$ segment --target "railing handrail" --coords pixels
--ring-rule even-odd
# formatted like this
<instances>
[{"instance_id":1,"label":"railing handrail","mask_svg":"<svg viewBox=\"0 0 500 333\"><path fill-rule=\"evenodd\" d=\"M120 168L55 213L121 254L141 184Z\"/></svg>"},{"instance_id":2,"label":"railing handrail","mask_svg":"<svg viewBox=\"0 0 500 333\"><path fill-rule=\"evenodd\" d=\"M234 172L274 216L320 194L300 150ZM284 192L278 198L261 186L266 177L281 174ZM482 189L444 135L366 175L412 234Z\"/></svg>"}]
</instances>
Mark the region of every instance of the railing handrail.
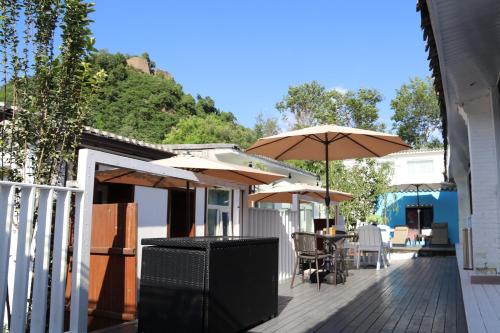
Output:
<instances>
[{"instance_id":1,"label":"railing handrail","mask_svg":"<svg viewBox=\"0 0 500 333\"><path fill-rule=\"evenodd\" d=\"M83 189L76 187L65 187L59 186L45 185L29 183L14 182L8 181L0 181L0 186L4 185L5 186L26 187L32 187L36 188L49 190L51 189L57 191L66 191L77 192L79 193L84 191Z\"/></svg>"}]
</instances>

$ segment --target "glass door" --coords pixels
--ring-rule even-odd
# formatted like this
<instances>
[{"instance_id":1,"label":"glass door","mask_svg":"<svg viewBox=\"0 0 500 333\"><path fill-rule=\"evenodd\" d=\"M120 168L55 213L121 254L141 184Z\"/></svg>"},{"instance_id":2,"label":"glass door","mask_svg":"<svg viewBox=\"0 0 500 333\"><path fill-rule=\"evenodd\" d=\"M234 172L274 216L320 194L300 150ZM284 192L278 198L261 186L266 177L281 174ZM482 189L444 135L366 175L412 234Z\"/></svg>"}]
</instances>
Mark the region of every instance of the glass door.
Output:
<instances>
[{"instance_id":1,"label":"glass door","mask_svg":"<svg viewBox=\"0 0 500 333\"><path fill-rule=\"evenodd\" d=\"M207 236L227 236L232 235L230 220L230 215L228 207L212 207L208 208L207 217Z\"/></svg>"},{"instance_id":2,"label":"glass door","mask_svg":"<svg viewBox=\"0 0 500 333\"><path fill-rule=\"evenodd\" d=\"M210 189L208 195L207 218L207 236L228 236L232 235L232 229L230 215L231 200L230 197L230 191L221 189Z\"/></svg>"}]
</instances>

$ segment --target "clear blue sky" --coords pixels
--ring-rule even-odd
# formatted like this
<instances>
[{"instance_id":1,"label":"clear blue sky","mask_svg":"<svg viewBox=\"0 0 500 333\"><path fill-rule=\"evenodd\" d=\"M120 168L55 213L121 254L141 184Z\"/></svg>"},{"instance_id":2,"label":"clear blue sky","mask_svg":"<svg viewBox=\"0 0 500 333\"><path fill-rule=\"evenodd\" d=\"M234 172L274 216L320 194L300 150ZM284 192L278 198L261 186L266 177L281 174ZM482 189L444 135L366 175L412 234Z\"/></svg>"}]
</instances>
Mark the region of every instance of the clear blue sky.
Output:
<instances>
[{"instance_id":1,"label":"clear blue sky","mask_svg":"<svg viewBox=\"0 0 500 333\"><path fill-rule=\"evenodd\" d=\"M279 116L274 106L286 94L288 86L316 80L328 88L341 87L353 90L362 87L375 88L383 93L385 100L380 105L382 120L389 124L391 113L389 103L397 88L410 77L429 75L419 15L415 10L416 0L395 0L379 1L353 0L279 1L275 0L147 1L100 0L95 7L93 30L97 48L136 55L148 52L159 68L169 71L188 93L212 96L219 108L234 113L244 126L253 126L256 114L261 112L266 116Z\"/></svg>"}]
</instances>

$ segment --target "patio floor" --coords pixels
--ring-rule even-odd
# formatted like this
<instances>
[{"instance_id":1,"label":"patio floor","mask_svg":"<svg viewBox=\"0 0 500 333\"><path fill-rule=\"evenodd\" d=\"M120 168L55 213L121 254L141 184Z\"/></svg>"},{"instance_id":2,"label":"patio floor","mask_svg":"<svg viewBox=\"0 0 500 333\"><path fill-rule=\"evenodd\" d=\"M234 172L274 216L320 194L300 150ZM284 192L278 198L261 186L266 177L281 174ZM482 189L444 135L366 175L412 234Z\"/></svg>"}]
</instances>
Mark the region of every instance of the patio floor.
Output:
<instances>
[{"instance_id":1,"label":"patio floor","mask_svg":"<svg viewBox=\"0 0 500 333\"><path fill-rule=\"evenodd\" d=\"M300 276L296 281L296 287L290 290L289 281L279 285L279 316L251 329L250 332L390 332L467 332L467 328L458 269L455 257L421 257L416 259L394 261L390 267L377 271L373 268L352 270L345 285L340 284L336 286L322 284L319 293L315 284L306 283L301 284ZM98 332L129 333L136 332L136 321L119 327L105 329Z\"/></svg>"},{"instance_id":2,"label":"patio floor","mask_svg":"<svg viewBox=\"0 0 500 333\"><path fill-rule=\"evenodd\" d=\"M352 270L345 285L334 286L323 284L319 293L315 284L301 284L300 279L296 279L297 286L293 289L289 289L289 283L281 284L279 290L279 316L250 330L252 332L432 332L467 332L467 327L457 266L455 257L421 257L421 258L399 261L394 261L390 268L378 270L371 269Z\"/></svg>"}]
</instances>

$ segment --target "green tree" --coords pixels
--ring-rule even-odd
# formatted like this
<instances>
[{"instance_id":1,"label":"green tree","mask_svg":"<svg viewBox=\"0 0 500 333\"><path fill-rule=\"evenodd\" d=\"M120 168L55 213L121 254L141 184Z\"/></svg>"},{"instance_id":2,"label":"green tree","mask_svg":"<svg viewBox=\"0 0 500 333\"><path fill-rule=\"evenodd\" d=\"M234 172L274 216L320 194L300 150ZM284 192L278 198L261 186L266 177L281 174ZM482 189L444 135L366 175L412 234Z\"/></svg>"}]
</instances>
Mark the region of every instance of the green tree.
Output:
<instances>
[{"instance_id":1,"label":"green tree","mask_svg":"<svg viewBox=\"0 0 500 333\"><path fill-rule=\"evenodd\" d=\"M169 133L165 137L164 143L169 144L196 143L233 143L245 148L252 144L256 139L254 132L250 129L244 127L236 123L234 116L229 113L224 113L220 115L210 114L202 116L193 116L181 119Z\"/></svg>"},{"instance_id":2,"label":"green tree","mask_svg":"<svg viewBox=\"0 0 500 333\"><path fill-rule=\"evenodd\" d=\"M334 123L340 125L375 130L384 130L384 125L379 120L379 114L378 105L383 99L381 94L377 90L362 88L356 91L340 91L335 89L329 90L316 81L296 86L289 87L287 95L281 101L276 104L276 108L289 123L291 128L298 128L323 124Z\"/></svg>"},{"instance_id":3,"label":"green tree","mask_svg":"<svg viewBox=\"0 0 500 333\"><path fill-rule=\"evenodd\" d=\"M288 121L291 128L299 128L317 125L325 121L332 122L338 121L338 117L336 101L332 95L337 93L334 91L329 91L323 86L315 81L297 86L290 86L286 96L276 104L276 108L282 115L285 120Z\"/></svg>"},{"instance_id":4,"label":"green tree","mask_svg":"<svg viewBox=\"0 0 500 333\"><path fill-rule=\"evenodd\" d=\"M341 212L345 219L347 226L354 226L357 220L366 221L372 216L376 209L381 197L386 196L390 189L390 177L392 173L392 167L386 163L379 163L374 159L356 160L352 166L347 166L343 163L339 161L333 162L332 175L332 187L338 190L353 194L353 200L342 202L340 206Z\"/></svg>"},{"instance_id":5,"label":"green tree","mask_svg":"<svg viewBox=\"0 0 500 333\"><path fill-rule=\"evenodd\" d=\"M340 113L341 124L346 126L372 130L381 131L385 129L385 124L379 122L379 111L377 106L383 99L382 95L375 89L360 88L358 91L348 91L344 94L340 94L338 105Z\"/></svg>"},{"instance_id":6,"label":"green tree","mask_svg":"<svg viewBox=\"0 0 500 333\"><path fill-rule=\"evenodd\" d=\"M280 131L278 123L278 119L273 117L264 119L263 114L259 113L256 118L256 121L254 127L255 137L260 138L274 135L279 134Z\"/></svg>"},{"instance_id":7,"label":"green tree","mask_svg":"<svg viewBox=\"0 0 500 333\"><path fill-rule=\"evenodd\" d=\"M107 79L95 101L92 115L89 124L94 127L130 137L154 143L160 143L175 125L182 119L196 115L201 116L212 114L225 119L229 116L217 108L213 99L207 96L193 96L184 92L182 86L172 79L161 76L150 75L127 66L126 60L130 56L118 53L113 55L105 50L101 50L93 55L90 62L94 71L103 70L107 73ZM150 66L154 66L154 62L150 59L149 54L145 53L141 56L148 60Z\"/></svg>"},{"instance_id":8,"label":"green tree","mask_svg":"<svg viewBox=\"0 0 500 333\"><path fill-rule=\"evenodd\" d=\"M28 164L35 182L53 184L60 182L59 175L68 170L67 165L74 161L76 149L85 122L88 118L91 102L98 86L105 76L103 72L91 70L88 61L93 49L94 41L89 27L91 22L88 16L93 10L92 4L79 0L19 1L2 1L1 7L0 32L2 37L4 101L9 101L18 107L14 113L9 128L2 127L2 158L8 148L10 151L8 163L15 165L12 177L17 180L21 180ZM55 35L60 30L60 36Z\"/></svg>"},{"instance_id":9,"label":"green tree","mask_svg":"<svg viewBox=\"0 0 500 333\"><path fill-rule=\"evenodd\" d=\"M410 79L409 83L405 83L396 92L396 96L391 102L391 108L395 111L392 117L393 123L393 127L397 132L400 137L415 148L430 147L437 147L442 146L441 138L442 124L440 118L440 110L437 97L433 85L433 80L429 77L423 80L417 77Z\"/></svg>"}]
</instances>

